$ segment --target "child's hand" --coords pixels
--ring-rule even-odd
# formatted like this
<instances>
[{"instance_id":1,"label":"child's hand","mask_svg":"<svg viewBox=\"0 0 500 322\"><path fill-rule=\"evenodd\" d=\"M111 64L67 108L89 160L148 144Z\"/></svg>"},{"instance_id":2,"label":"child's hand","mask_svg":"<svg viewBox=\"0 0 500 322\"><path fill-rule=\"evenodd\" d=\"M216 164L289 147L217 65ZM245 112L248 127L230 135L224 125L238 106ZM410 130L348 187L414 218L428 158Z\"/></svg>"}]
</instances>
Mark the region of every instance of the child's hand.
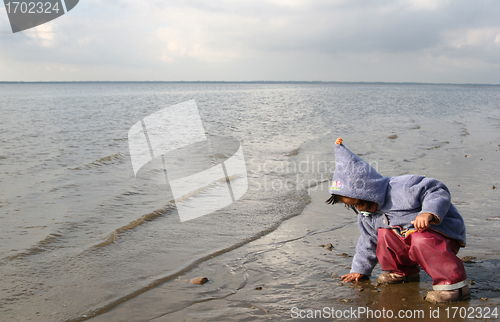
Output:
<instances>
[{"instance_id":1,"label":"child's hand","mask_svg":"<svg viewBox=\"0 0 500 322\"><path fill-rule=\"evenodd\" d=\"M354 281L358 281L366 277L365 276L365 275L357 273L350 273L341 277L343 282L344 283Z\"/></svg>"},{"instance_id":2,"label":"child's hand","mask_svg":"<svg viewBox=\"0 0 500 322\"><path fill-rule=\"evenodd\" d=\"M433 214L429 213L422 213L418 215L415 220L411 222L418 231L423 230L429 228L429 225L432 220L433 220L434 216Z\"/></svg>"}]
</instances>

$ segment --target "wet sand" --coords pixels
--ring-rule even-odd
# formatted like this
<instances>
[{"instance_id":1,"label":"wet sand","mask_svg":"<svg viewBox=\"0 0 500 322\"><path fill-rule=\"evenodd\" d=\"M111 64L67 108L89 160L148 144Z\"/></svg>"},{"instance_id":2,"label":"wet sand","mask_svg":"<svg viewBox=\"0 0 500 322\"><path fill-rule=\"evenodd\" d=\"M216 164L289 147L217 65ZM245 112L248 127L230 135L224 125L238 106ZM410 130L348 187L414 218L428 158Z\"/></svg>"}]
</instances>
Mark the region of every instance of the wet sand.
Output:
<instances>
[{"instance_id":1,"label":"wet sand","mask_svg":"<svg viewBox=\"0 0 500 322\"><path fill-rule=\"evenodd\" d=\"M189 272L135 297L88 321L208 321L301 320L300 316L312 321L332 320L343 321L352 320L367 321L374 320L367 313L359 314L359 310L381 315L380 321L389 320L389 309L395 316L401 311L404 317L397 320L439 320L456 321L494 321L496 316L490 314L489 319L484 319L487 309L500 311L500 280L497 273L500 269L500 255L495 243L485 238L469 238L467 247L460 249L459 257L469 256L465 264L471 287L471 300L447 305L434 305L423 300L426 292L432 289L432 279L422 270L420 282L383 286L377 285L376 280L381 271L378 263L370 280L343 284L339 277L349 272L355 245L359 236L355 214L339 205L333 206L323 203L328 195L326 183L310 190L311 201L302 214L284 222L277 230L240 248L202 263ZM189 282L193 277L206 277L210 280L205 285L196 285ZM330 317L327 315L343 313L343 317ZM475 223L487 221L476 217ZM330 242L334 248L326 247Z\"/></svg>"}]
</instances>

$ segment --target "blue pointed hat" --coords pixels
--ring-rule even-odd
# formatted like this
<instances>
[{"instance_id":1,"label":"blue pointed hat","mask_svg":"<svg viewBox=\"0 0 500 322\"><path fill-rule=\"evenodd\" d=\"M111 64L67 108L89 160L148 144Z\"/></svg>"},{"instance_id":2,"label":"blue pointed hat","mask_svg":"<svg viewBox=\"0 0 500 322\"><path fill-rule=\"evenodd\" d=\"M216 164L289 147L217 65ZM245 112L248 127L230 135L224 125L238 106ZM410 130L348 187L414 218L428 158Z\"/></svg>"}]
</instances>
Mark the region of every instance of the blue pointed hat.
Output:
<instances>
[{"instance_id":1,"label":"blue pointed hat","mask_svg":"<svg viewBox=\"0 0 500 322\"><path fill-rule=\"evenodd\" d=\"M390 178L381 176L372 166L348 149L343 145L343 141L340 137L335 144L335 169L330 190L330 194L340 195L341 196L369 201L377 203L379 209L384 203L388 185Z\"/></svg>"}]
</instances>

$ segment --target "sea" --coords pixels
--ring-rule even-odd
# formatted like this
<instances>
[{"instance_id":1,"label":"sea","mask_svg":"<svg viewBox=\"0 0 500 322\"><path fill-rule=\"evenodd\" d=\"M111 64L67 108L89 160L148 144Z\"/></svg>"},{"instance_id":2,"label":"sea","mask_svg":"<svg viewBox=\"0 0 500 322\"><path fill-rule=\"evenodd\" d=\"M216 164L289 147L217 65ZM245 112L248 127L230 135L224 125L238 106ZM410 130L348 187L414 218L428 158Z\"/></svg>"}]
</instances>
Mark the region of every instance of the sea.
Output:
<instances>
[{"instance_id":1,"label":"sea","mask_svg":"<svg viewBox=\"0 0 500 322\"><path fill-rule=\"evenodd\" d=\"M488 85L354 83L295 82L291 83L257 82L241 83L221 82L77 82L73 83L0 83L0 299L0 321L79 321L96 316L189 271L201 263L230 252L275 230L285 221L300 214L311 202L310 189L325 189L325 201L328 197L328 184L335 168L333 144L341 136L346 146L366 160L383 175L419 174L437 178L447 184L452 192L454 204L474 214L467 220L471 233L495 236L500 224L499 202L500 174L500 86ZM238 140L243 151L248 187L243 196L229 205L191 220L181 222L170 186L148 176L136 177L132 164L128 134L133 125L157 111L192 100L196 102L206 136ZM192 197L202 207L213 208L210 198L197 198L196 192ZM168 121L181 127L186 124L173 113Z\"/></svg>"}]
</instances>

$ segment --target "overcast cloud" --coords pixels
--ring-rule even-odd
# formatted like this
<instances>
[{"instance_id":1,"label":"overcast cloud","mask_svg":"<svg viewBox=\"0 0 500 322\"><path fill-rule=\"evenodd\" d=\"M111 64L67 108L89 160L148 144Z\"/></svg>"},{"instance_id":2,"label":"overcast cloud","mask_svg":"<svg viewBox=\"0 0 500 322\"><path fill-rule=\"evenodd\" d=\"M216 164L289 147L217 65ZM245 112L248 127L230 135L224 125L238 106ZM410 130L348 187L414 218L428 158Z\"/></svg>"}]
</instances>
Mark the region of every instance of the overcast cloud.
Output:
<instances>
[{"instance_id":1,"label":"overcast cloud","mask_svg":"<svg viewBox=\"0 0 500 322\"><path fill-rule=\"evenodd\" d=\"M500 1L406 0L383 1L271 0L214 1L200 0L157 0L143 1L121 0L80 0L79 4L67 14L51 22L23 32L12 34L4 6L0 8L0 81L87 81L96 80L233 81L273 80L278 81L372 81L395 82L478 83L500 84Z\"/></svg>"}]
</instances>

